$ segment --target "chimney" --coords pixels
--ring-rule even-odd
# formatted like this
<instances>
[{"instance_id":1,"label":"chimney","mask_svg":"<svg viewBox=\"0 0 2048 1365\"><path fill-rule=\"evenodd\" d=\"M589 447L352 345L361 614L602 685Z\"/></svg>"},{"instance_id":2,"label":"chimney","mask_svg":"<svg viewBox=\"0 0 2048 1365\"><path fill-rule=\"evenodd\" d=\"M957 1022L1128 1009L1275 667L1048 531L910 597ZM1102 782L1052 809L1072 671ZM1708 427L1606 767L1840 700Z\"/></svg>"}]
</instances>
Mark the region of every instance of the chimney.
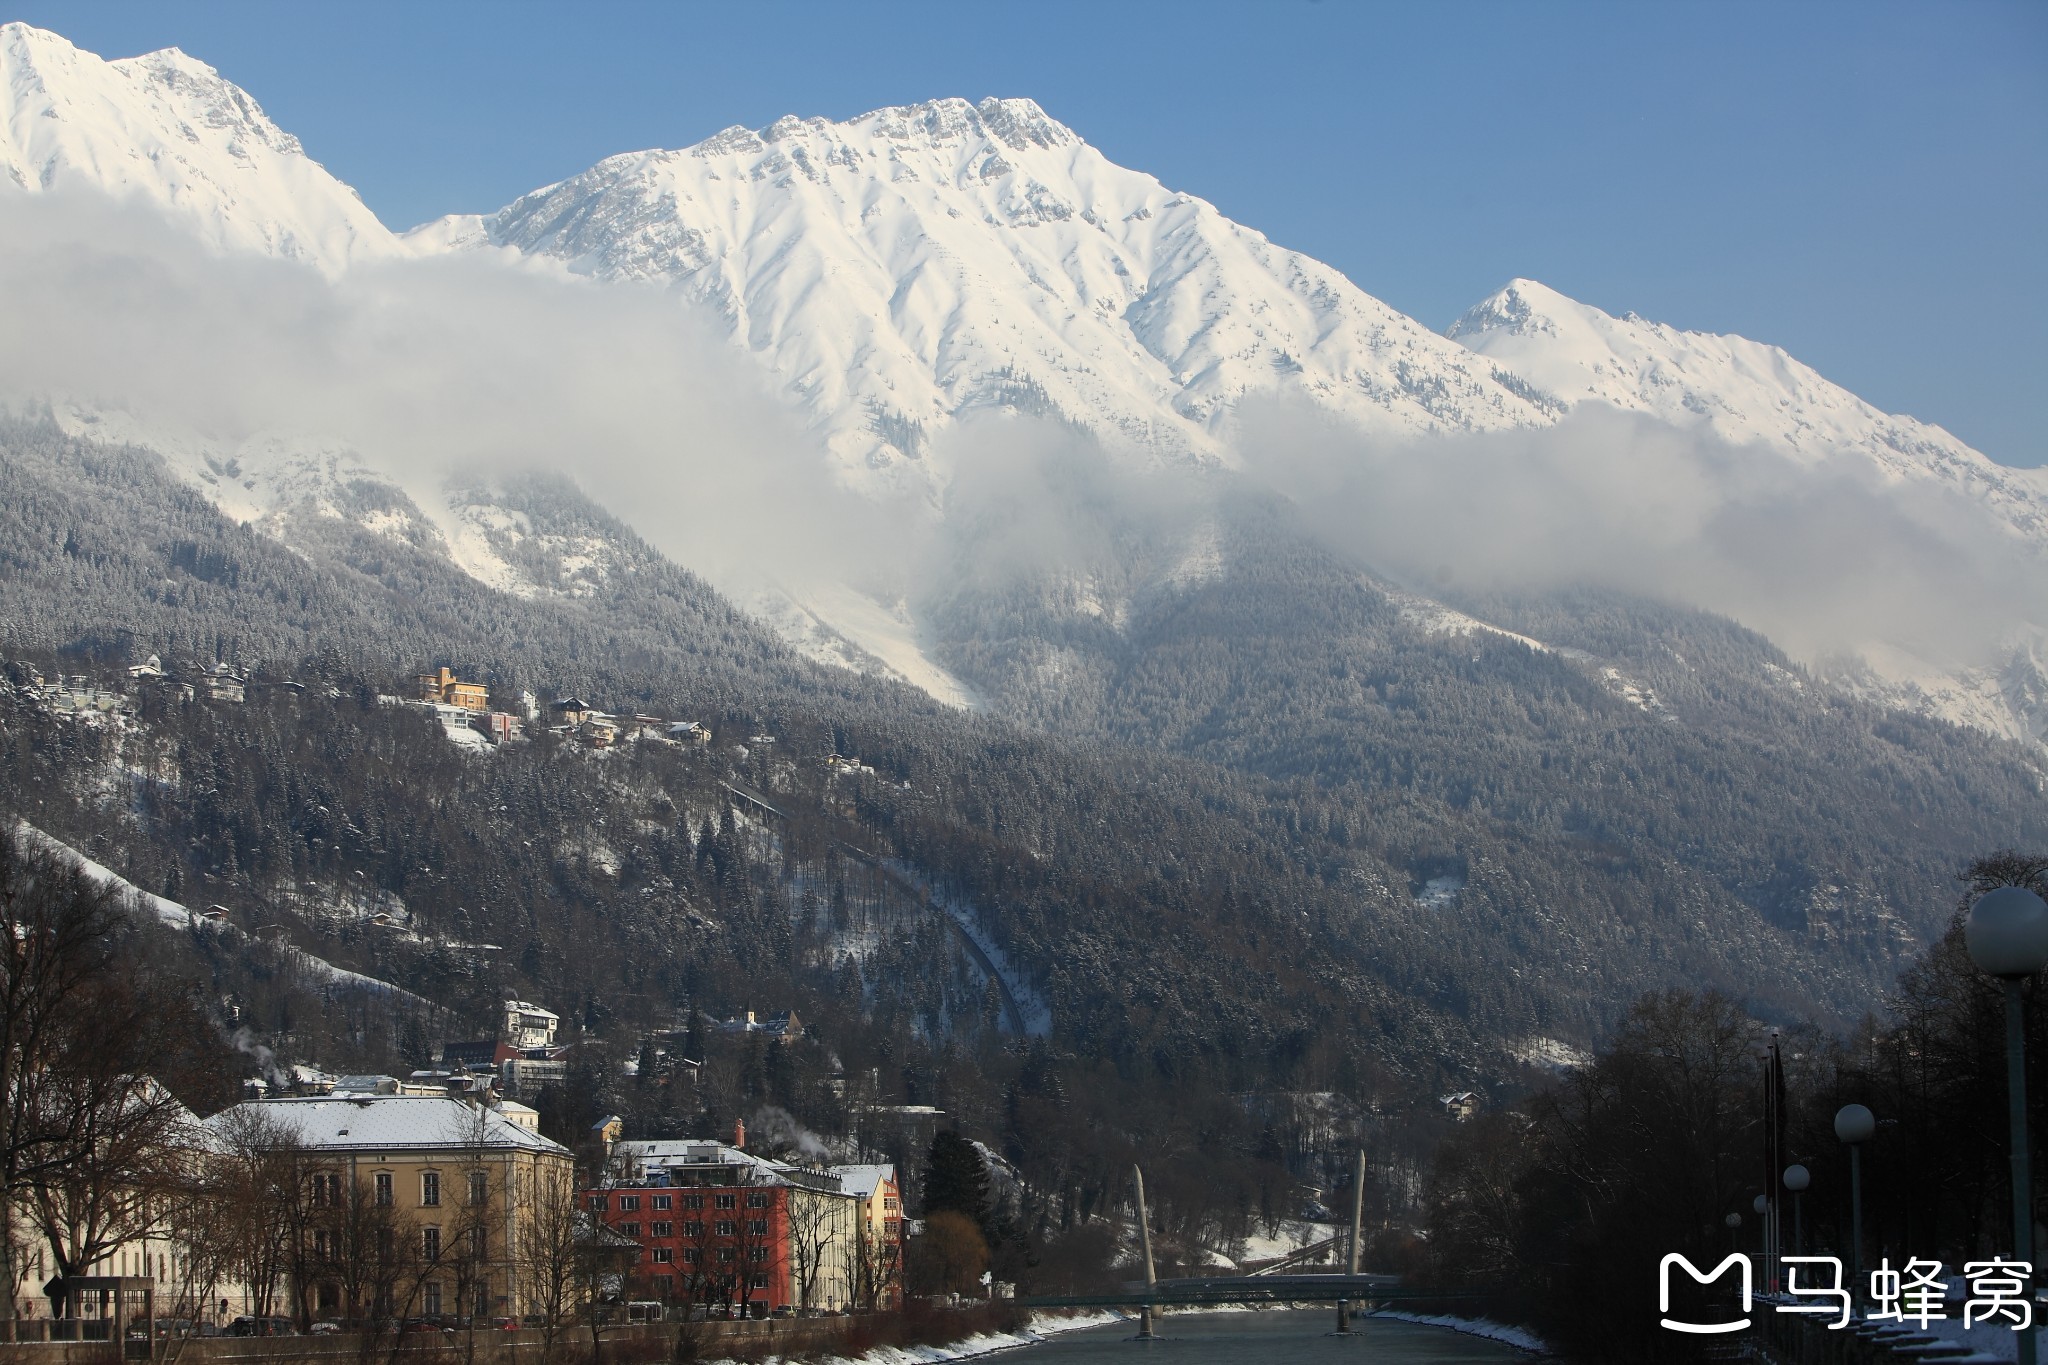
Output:
<instances>
[{"instance_id":1,"label":"chimney","mask_svg":"<svg viewBox=\"0 0 2048 1365\"><path fill-rule=\"evenodd\" d=\"M743 1150L745 1146L746 1132L743 1119L738 1119L735 1124L734 1148Z\"/></svg>"}]
</instances>

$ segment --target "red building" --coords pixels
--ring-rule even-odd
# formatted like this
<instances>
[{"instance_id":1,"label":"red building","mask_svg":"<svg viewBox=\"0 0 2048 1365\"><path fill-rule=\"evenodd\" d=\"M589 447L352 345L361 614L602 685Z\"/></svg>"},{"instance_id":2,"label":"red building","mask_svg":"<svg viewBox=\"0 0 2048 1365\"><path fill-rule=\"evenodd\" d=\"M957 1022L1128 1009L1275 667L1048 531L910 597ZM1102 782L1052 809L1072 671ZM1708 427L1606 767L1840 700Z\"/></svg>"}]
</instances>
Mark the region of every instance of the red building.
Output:
<instances>
[{"instance_id":1,"label":"red building","mask_svg":"<svg viewBox=\"0 0 2048 1365\"><path fill-rule=\"evenodd\" d=\"M760 1316L793 1303L787 1186L738 1184L672 1185L666 1183L614 1184L585 1191L585 1206L600 1221L641 1246L628 1278L627 1297L748 1310Z\"/></svg>"},{"instance_id":2,"label":"red building","mask_svg":"<svg viewBox=\"0 0 2048 1365\"><path fill-rule=\"evenodd\" d=\"M604 1183L583 1192L584 1207L607 1227L639 1244L640 1252L627 1278L626 1296L764 1315L784 1307L836 1310L855 1303L862 1201L844 1189L837 1174L758 1157L738 1147L711 1140L615 1143Z\"/></svg>"}]
</instances>

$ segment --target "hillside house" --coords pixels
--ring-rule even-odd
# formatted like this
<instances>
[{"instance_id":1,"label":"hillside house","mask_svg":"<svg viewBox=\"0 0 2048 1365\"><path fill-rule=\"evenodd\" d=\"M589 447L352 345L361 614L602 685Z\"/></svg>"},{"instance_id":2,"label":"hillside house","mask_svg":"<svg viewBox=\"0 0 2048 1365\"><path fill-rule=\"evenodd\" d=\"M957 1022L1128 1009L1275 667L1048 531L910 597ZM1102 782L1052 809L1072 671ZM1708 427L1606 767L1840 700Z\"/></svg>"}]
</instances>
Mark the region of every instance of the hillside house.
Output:
<instances>
[{"instance_id":1,"label":"hillside house","mask_svg":"<svg viewBox=\"0 0 2048 1365\"><path fill-rule=\"evenodd\" d=\"M784 1010L763 1019L757 1017L755 1011L747 1010L740 1017L716 1022L718 1031L729 1033L758 1033L768 1037L793 1041L803 1036L804 1028L794 1010Z\"/></svg>"},{"instance_id":2,"label":"hillside house","mask_svg":"<svg viewBox=\"0 0 2048 1365\"><path fill-rule=\"evenodd\" d=\"M416 679L419 687L418 699L425 702L459 708L469 712L489 712L488 688L484 685L459 679L450 668L443 666L435 674L421 675Z\"/></svg>"},{"instance_id":3,"label":"hillside house","mask_svg":"<svg viewBox=\"0 0 2048 1365\"><path fill-rule=\"evenodd\" d=\"M548 707L551 725L560 728L573 729L580 726L592 716L601 714L600 710L593 704L579 697L572 696L558 699Z\"/></svg>"},{"instance_id":4,"label":"hillside house","mask_svg":"<svg viewBox=\"0 0 2048 1365\"><path fill-rule=\"evenodd\" d=\"M246 697L247 678L235 672L227 663L216 663L211 670L200 675L196 684L198 694L207 701L225 704L244 704Z\"/></svg>"}]
</instances>

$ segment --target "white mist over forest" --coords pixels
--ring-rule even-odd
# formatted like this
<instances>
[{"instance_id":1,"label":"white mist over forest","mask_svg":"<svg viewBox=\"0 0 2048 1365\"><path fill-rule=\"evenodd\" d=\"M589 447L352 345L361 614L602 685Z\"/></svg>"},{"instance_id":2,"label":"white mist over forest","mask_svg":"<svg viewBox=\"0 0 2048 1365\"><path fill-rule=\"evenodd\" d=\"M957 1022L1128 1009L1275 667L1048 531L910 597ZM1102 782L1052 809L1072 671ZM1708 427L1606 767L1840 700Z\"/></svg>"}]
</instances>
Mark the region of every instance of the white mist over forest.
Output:
<instances>
[{"instance_id":1,"label":"white mist over forest","mask_svg":"<svg viewBox=\"0 0 2048 1365\"><path fill-rule=\"evenodd\" d=\"M1330 548L1414 586L1539 591L1593 584L1725 612L1809 661L1883 645L1949 665L1980 663L2048 598L2048 560L1968 500L1886 485L1863 463L1799 464L1588 404L1547 430L1372 441L1336 419L1276 400L1248 400L1234 422L1235 472L1189 469L1107 452L1075 429L1044 420L983 418L941 433L930 456L951 478L940 507L861 496L834 485L820 446L769 393L761 372L673 294L649 287L596 284L500 254L442 256L358 267L335 281L292 263L209 252L143 208L121 208L94 194L0 197L0 296L8 300L0 363L11 402L75 402L125 411L137 426L232 447L261 435L346 446L429 508L446 479L528 469L564 473L670 557L732 589L838 584L908 600L1128 562L1133 546L1193 538L1221 500L1250 489L1285 495Z\"/></svg>"}]
</instances>

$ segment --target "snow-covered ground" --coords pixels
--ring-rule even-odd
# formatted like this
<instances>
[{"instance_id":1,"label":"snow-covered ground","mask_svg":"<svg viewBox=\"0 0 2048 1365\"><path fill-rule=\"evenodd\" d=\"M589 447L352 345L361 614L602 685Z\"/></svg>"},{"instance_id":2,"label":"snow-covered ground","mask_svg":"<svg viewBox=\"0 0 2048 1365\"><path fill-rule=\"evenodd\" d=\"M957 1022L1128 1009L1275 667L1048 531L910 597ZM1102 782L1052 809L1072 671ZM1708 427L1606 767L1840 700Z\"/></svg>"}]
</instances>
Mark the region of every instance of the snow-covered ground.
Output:
<instances>
[{"instance_id":1,"label":"snow-covered ground","mask_svg":"<svg viewBox=\"0 0 2048 1365\"><path fill-rule=\"evenodd\" d=\"M32 841L74 863L85 876L99 885L112 887L145 913L153 914L163 925L181 930L192 928L197 918L185 905L145 891L52 836L24 822L20 826ZM432 1003L386 981L341 968L294 945L283 944L281 950L300 964L312 976L335 983L404 998L426 1007ZM239 928L227 931L240 934Z\"/></svg>"},{"instance_id":2,"label":"snow-covered ground","mask_svg":"<svg viewBox=\"0 0 2048 1365\"><path fill-rule=\"evenodd\" d=\"M1548 1349L1541 1339L1526 1329L1485 1319L1472 1319L1441 1315L1416 1314L1392 1311L1381 1311L1370 1315L1393 1320L1446 1328L1471 1335L1483 1337L1538 1354L1548 1354Z\"/></svg>"},{"instance_id":3,"label":"snow-covered ground","mask_svg":"<svg viewBox=\"0 0 2048 1365\"><path fill-rule=\"evenodd\" d=\"M1026 1327L1017 1332L983 1333L943 1345L903 1347L888 1346L875 1348L856 1357L825 1356L823 1365L924 1365L973 1359L1038 1343L1051 1336L1081 1329L1102 1326L1125 1320L1122 1314L1106 1311L1082 1311L1071 1313L1034 1312Z\"/></svg>"}]
</instances>

